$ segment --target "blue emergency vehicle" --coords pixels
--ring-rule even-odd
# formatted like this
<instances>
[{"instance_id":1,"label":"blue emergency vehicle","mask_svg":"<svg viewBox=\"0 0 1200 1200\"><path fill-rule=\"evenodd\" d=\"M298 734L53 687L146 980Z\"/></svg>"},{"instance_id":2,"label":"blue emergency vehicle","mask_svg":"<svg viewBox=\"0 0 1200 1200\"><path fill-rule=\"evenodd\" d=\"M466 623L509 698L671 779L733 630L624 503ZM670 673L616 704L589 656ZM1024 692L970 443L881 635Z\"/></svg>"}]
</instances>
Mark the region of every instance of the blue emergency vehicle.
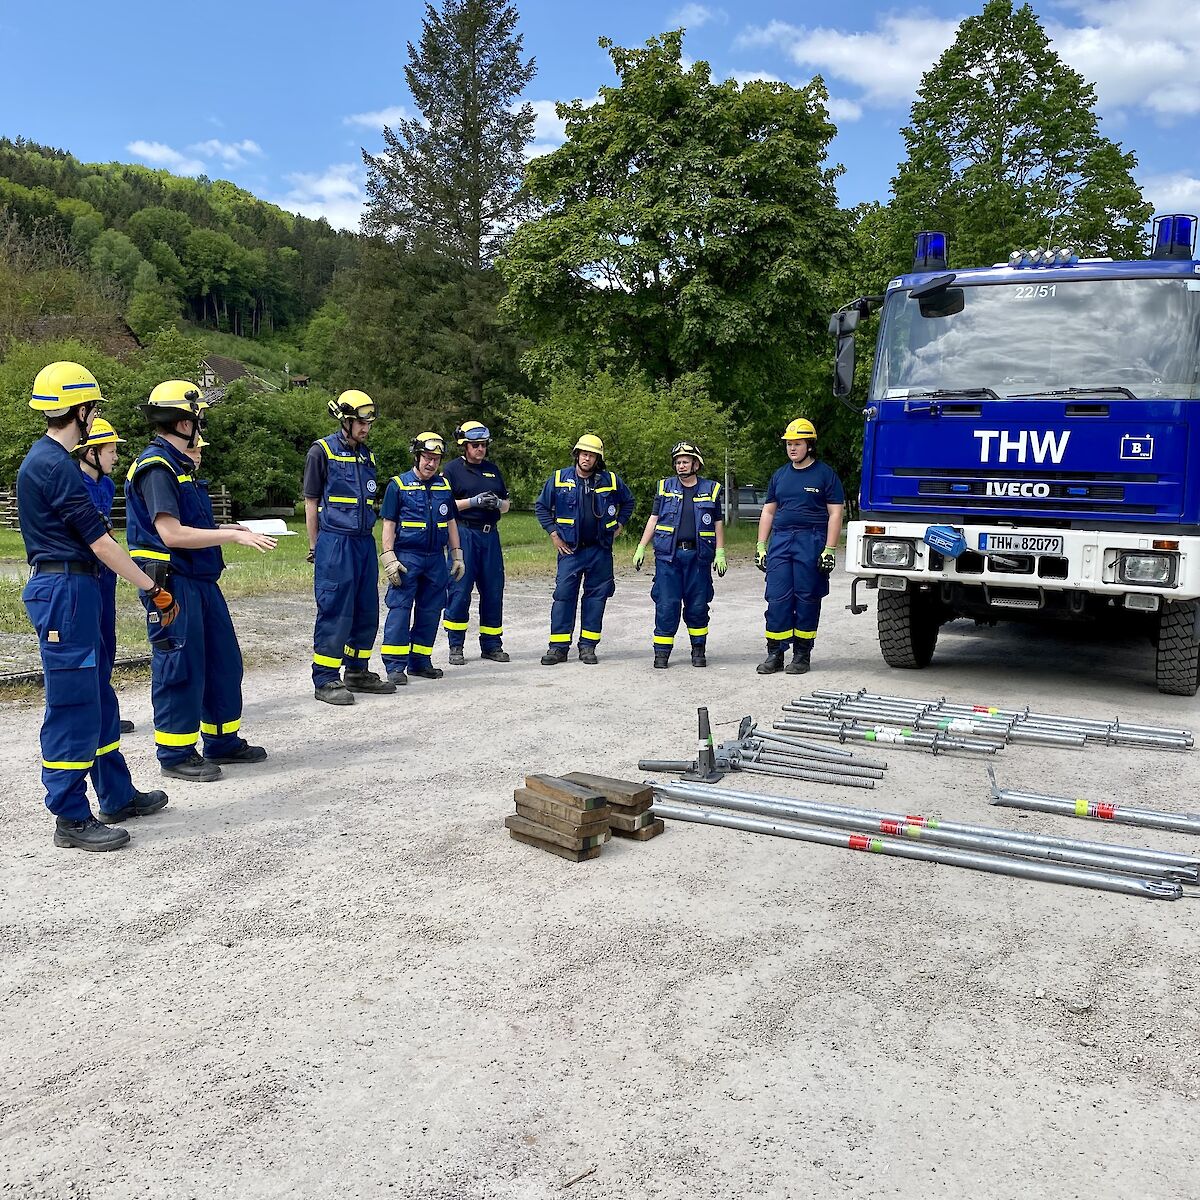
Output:
<instances>
[{"instance_id":1,"label":"blue emergency vehicle","mask_svg":"<svg viewBox=\"0 0 1200 1200\"><path fill-rule=\"evenodd\" d=\"M853 375L855 330L861 318L878 309L881 317L865 419L860 516L848 526L846 566L854 578L851 610L862 613L858 586L878 589L878 633L883 658L892 667L919 668L929 664L943 623L963 617L988 625L1002 620L1107 619L1144 626L1155 645L1158 691L1186 696L1197 693L1200 650L1200 264L1195 257L1196 217L1176 214L1155 220L1151 256L1138 262L1079 258L1068 250L1016 251L1004 265L950 270L944 234L918 234L913 273L890 280L884 296L858 298L835 313L829 330L838 339L834 394L849 396Z\"/></svg>"}]
</instances>

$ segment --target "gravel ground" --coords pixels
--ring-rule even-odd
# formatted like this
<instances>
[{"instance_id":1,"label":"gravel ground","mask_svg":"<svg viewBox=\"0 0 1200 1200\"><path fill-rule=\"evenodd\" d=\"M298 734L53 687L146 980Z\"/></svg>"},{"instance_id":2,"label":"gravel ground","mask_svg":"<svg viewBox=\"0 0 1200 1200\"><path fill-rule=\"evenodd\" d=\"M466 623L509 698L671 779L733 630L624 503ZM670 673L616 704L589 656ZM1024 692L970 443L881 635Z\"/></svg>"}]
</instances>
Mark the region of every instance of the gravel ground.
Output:
<instances>
[{"instance_id":1,"label":"gravel ground","mask_svg":"<svg viewBox=\"0 0 1200 1200\"><path fill-rule=\"evenodd\" d=\"M1197 1192L1191 1135L1200 1110L1197 907L1193 896L1171 905L677 824L649 843L610 842L598 860L576 866L511 841L500 824L524 772L581 769L634 778L639 756L684 757L694 744L696 704L708 703L721 736L746 712L769 722L781 701L816 686L872 689L1196 726L1198 704L1154 692L1150 648L1018 630L946 629L934 666L922 673L888 672L875 649L874 616L850 617L839 576L808 678L759 677L762 577L738 568L718 585L708 670L649 670L650 578L625 576L609 609L601 666L541 668L550 584L524 581L509 590L507 667L478 662L341 711L314 703L307 680L310 604L304 599L238 605L242 641L275 662L247 675L244 731L272 752L261 768L229 768L218 785L172 784L170 808L134 828L131 848L105 857L54 849L36 778L38 707L10 703L0 761L0 1062L0 1195L27 1197L610 1197L1192 1197ZM1195 806L1195 758L1103 747L1079 752L1012 747L999 757L1002 784L1186 810ZM894 751L888 776L873 793L759 779L760 789L1026 829L1064 830L1068 821L990 808L982 764ZM137 781L155 787L147 688L135 684L122 697L140 731L125 740ZM1185 849L1188 838L1069 824L1073 835Z\"/></svg>"}]
</instances>

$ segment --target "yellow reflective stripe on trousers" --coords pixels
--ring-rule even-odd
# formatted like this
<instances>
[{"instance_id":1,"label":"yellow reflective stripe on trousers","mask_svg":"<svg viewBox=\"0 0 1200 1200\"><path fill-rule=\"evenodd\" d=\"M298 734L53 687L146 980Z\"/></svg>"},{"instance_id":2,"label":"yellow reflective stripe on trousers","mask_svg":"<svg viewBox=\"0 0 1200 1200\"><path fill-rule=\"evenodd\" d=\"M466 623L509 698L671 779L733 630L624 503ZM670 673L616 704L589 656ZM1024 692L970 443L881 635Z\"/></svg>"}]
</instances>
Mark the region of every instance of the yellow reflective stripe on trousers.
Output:
<instances>
[{"instance_id":1,"label":"yellow reflective stripe on trousers","mask_svg":"<svg viewBox=\"0 0 1200 1200\"><path fill-rule=\"evenodd\" d=\"M586 630L581 628L580 631L580 637L595 641L599 641L601 637L601 633Z\"/></svg>"},{"instance_id":2,"label":"yellow reflective stripe on trousers","mask_svg":"<svg viewBox=\"0 0 1200 1200\"><path fill-rule=\"evenodd\" d=\"M469 622L459 622L443 620L443 628L448 631L464 631L468 629ZM482 627L480 632L483 632Z\"/></svg>"},{"instance_id":3,"label":"yellow reflective stripe on trousers","mask_svg":"<svg viewBox=\"0 0 1200 1200\"><path fill-rule=\"evenodd\" d=\"M688 627L687 630L688 634L692 637L698 637L707 636L709 632L709 627L696 628Z\"/></svg>"},{"instance_id":4,"label":"yellow reflective stripe on trousers","mask_svg":"<svg viewBox=\"0 0 1200 1200\"><path fill-rule=\"evenodd\" d=\"M120 740L118 737L118 740L107 745L97 748L96 753L96 758L112 752L118 749L120 745Z\"/></svg>"},{"instance_id":5,"label":"yellow reflective stripe on trousers","mask_svg":"<svg viewBox=\"0 0 1200 1200\"><path fill-rule=\"evenodd\" d=\"M411 649L410 645L385 645L381 645L381 655L407 655Z\"/></svg>"},{"instance_id":6,"label":"yellow reflective stripe on trousers","mask_svg":"<svg viewBox=\"0 0 1200 1200\"><path fill-rule=\"evenodd\" d=\"M240 717L232 721L214 724L201 721L201 732L207 735L212 736L234 733L240 729Z\"/></svg>"},{"instance_id":7,"label":"yellow reflective stripe on trousers","mask_svg":"<svg viewBox=\"0 0 1200 1200\"><path fill-rule=\"evenodd\" d=\"M549 639L550 643L570 643L572 636L570 633L562 634L557 634L551 633Z\"/></svg>"},{"instance_id":8,"label":"yellow reflective stripe on trousers","mask_svg":"<svg viewBox=\"0 0 1200 1200\"><path fill-rule=\"evenodd\" d=\"M150 550L136 549L129 550L130 557L137 559L144 559L170 562L171 558L170 554Z\"/></svg>"},{"instance_id":9,"label":"yellow reflective stripe on trousers","mask_svg":"<svg viewBox=\"0 0 1200 1200\"><path fill-rule=\"evenodd\" d=\"M427 656L432 654L433 650L433 646L427 646L419 645L414 643L411 647L411 652L414 654L423 655Z\"/></svg>"},{"instance_id":10,"label":"yellow reflective stripe on trousers","mask_svg":"<svg viewBox=\"0 0 1200 1200\"><path fill-rule=\"evenodd\" d=\"M370 648L362 650L358 650L348 645L344 645L344 657L369 659L372 652Z\"/></svg>"},{"instance_id":11,"label":"yellow reflective stripe on trousers","mask_svg":"<svg viewBox=\"0 0 1200 1200\"><path fill-rule=\"evenodd\" d=\"M653 642L656 645L662 645L673 646L674 640L675 640L673 636L666 636L654 635Z\"/></svg>"},{"instance_id":12,"label":"yellow reflective stripe on trousers","mask_svg":"<svg viewBox=\"0 0 1200 1200\"><path fill-rule=\"evenodd\" d=\"M480 625L479 628L480 635L499 636L503 634L503 627L488 627Z\"/></svg>"},{"instance_id":13,"label":"yellow reflective stripe on trousers","mask_svg":"<svg viewBox=\"0 0 1200 1200\"><path fill-rule=\"evenodd\" d=\"M191 733L177 734L160 731L155 729L155 744L166 746L181 746L194 745L199 739L199 729Z\"/></svg>"},{"instance_id":14,"label":"yellow reflective stripe on trousers","mask_svg":"<svg viewBox=\"0 0 1200 1200\"><path fill-rule=\"evenodd\" d=\"M314 665L336 668L341 668L343 659L330 656L314 653L313 658Z\"/></svg>"},{"instance_id":15,"label":"yellow reflective stripe on trousers","mask_svg":"<svg viewBox=\"0 0 1200 1200\"><path fill-rule=\"evenodd\" d=\"M793 634L793 630L789 629L781 632L773 632L769 630L766 631L766 638L774 640L788 640L792 638Z\"/></svg>"},{"instance_id":16,"label":"yellow reflective stripe on trousers","mask_svg":"<svg viewBox=\"0 0 1200 1200\"><path fill-rule=\"evenodd\" d=\"M42 759L42 767L55 770L86 770L90 768L94 765L94 759L84 762L60 761L53 761Z\"/></svg>"},{"instance_id":17,"label":"yellow reflective stripe on trousers","mask_svg":"<svg viewBox=\"0 0 1200 1200\"><path fill-rule=\"evenodd\" d=\"M805 639L815 639L816 635L816 631L809 631L793 630L792 632L794 637Z\"/></svg>"}]
</instances>

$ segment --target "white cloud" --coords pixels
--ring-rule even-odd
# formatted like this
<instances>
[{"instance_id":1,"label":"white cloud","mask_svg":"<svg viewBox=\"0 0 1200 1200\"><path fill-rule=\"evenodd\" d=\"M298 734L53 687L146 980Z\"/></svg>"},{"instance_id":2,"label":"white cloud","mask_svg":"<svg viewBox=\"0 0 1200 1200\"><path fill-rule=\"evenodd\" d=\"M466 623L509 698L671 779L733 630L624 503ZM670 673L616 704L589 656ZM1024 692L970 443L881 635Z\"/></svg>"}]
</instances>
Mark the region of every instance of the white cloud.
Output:
<instances>
[{"instance_id":1,"label":"white cloud","mask_svg":"<svg viewBox=\"0 0 1200 1200\"><path fill-rule=\"evenodd\" d=\"M1145 176L1138 180L1148 201L1153 204L1155 214L1175 213L1179 212L1200 215L1200 179L1183 171L1171 173Z\"/></svg>"},{"instance_id":2,"label":"white cloud","mask_svg":"<svg viewBox=\"0 0 1200 1200\"><path fill-rule=\"evenodd\" d=\"M378 110L352 114L343 118L343 125L356 126L380 132L385 126L394 127L402 121L409 118L410 114L403 105L395 105Z\"/></svg>"},{"instance_id":3,"label":"white cloud","mask_svg":"<svg viewBox=\"0 0 1200 1200\"><path fill-rule=\"evenodd\" d=\"M243 165L247 160L247 156L256 157L262 155L263 151L257 143L250 139L244 139L238 142L225 142L214 138L187 147L189 152L210 159L219 158L227 165Z\"/></svg>"},{"instance_id":4,"label":"white cloud","mask_svg":"<svg viewBox=\"0 0 1200 1200\"><path fill-rule=\"evenodd\" d=\"M859 120L862 116L863 110L860 104L850 99L831 95L828 100L827 106L830 117L836 123L849 123Z\"/></svg>"},{"instance_id":5,"label":"white cloud","mask_svg":"<svg viewBox=\"0 0 1200 1200\"><path fill-rule=\"evenodd\" d=\"M292 189L285 195L272 201L286 210L297 212L314 219L323 217L335 228L357 230L364 205L365 168L360 164L333 164L320 173L296 172L285 176Z\"/></svg>"},{"instance_id":6,"label":"white cloud","mask_svg":"<svg viewBox=\"0 0 1200 1200\"><path fill-rule=\"evenodd\" d=\"M698 3L685 3L667 18L667 23L670 28L685 27L689 29L698 29L711 22L728 23L728 14L725 10Z\"/></svg>"},{"instance_id":7,"label":"white cloud","mask_svg":"<svg viewBox=\"0 0 1200 1200\"><path fill-rule=\"evenodd\" d=\"M525 146L525 156L527 160L550 152L556 149L566 140L566 122L556 114L556 100L532 100L527 102L533 108L534 116L533 140ZM599 102L599 93L580 101L584 107L590 107Z\"/></svg>"},{"instance_id":8,"label":"white cloud","mask_svg":"<svg viewBox=\"0 0 1200 1200\"><path fill-rule=\"evenodd\" d=\"M778 76L765 72L743 72L733 71L727 76L737 82L740 86L744 86L748 83L756 82L780 83L784 81Z\"/></svg>"},{"instance_id":9,"label":"white cloud","mask_svg":"<svg viewBox=\"0 0 1200 1200\"><path fill-rule=\"evenodd\" d=\"M136 140L126 145L126 150L136 158L150 165L167 169L178 175L193 176L204 174L206 170L205 162L190 157L166 144L160 142L141 140Z\"/></svg>"}]
</instances>

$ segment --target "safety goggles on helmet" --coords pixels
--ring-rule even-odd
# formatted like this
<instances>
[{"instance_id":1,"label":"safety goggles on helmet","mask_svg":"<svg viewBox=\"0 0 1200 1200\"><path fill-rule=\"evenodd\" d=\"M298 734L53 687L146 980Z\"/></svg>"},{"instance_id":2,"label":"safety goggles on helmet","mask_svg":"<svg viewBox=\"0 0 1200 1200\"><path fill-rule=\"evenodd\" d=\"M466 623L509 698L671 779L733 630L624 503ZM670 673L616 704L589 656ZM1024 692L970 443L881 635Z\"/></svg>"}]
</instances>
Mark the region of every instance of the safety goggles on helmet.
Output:
<instances>
[{"instance_id":1,"label":"safety goggles on helmet","mask_svg":"<svg viewBox=\"0 0 1200 1200\"><path fill-rule=\"evenodd\" d=\"M374 403L366 393L356 390L351 390L342 393L337 399L328 401L328 411L340 421L355 420L370 424L374 422L376 418Z\"/></svg>"},{"instance_id":2,"label":"safety goggles on helmet","mask_svg":"<svg viewBox=\"0 0 1200 1200\"><path fill-rule=\"evenodd\" d=\"M461 446L467 443L481 443L486 444L490 443L491 437L490 431L487 426L477 422L465 422L455 430L455 439L457 444Z\"/></svg>"},{"instance_id":3,"label":"safety goggles on helmet","mask_svg":"<svg viewBox=\"0 0 1200 1200\"><path fill-rule=\"evenodd\" d=\"M439 456L444 456L445 452L444 440L437 433L427 432L419 435L412 440L410 449L414 458L418 458L422 454L433 454Z\"/></svg>"},{"instance_id":4,"label":"safety goggles on helmet","mask_svg":"<svg viewBox=\"0 0 1200 1200\"><path fill-rule=\"evenodd\" d=\"M699 449L695 444L685 441L681 441L674 446L671 452L671 458L673 465L676 458L683 456L687 456L692 458L698 467L703 467L704 461Z\"/></svg>"}]
</instances>

